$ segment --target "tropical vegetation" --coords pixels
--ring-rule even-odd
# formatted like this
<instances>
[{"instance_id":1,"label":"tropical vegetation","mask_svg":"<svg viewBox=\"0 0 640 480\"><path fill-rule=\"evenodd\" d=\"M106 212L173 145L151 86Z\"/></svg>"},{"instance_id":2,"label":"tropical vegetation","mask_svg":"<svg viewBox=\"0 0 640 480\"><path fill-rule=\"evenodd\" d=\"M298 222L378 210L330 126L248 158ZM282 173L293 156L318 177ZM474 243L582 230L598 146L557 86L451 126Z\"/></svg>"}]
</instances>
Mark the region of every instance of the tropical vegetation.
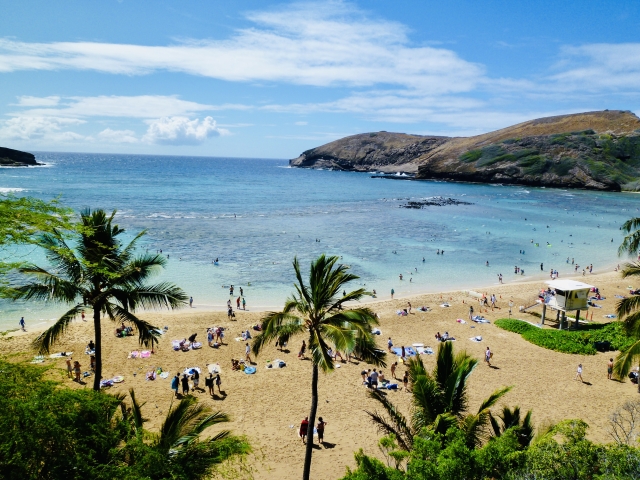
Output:
<instances>
[{"instance_id":1,"label":"tropical vegetation","mask_svg":"<svg viewBox=\"0 0 640 480\"><path fill-rule=\"evenodd\" d=\"M611 350L623 350L629 347L633 342L626 333L625 326L622 322L612 322L604 324L595 324L582 325L578 331L568 330L543 329L527 322L515 319L499 319L494 322L496 326L508 331L520 334L527 341L543 348L569 354L594 355L598 352L594 345L599 342L609 342Z\"/></svg>"},{"instance_id":2,"label":"tropical vegetation","mask_svg":"<svg viewBox=\"0 0 640 480\"><path fill-rule=\"evenodd\" d=\"M144 429L143 404L139 404L132 389L128 399L123 395L111 395L86 389L74 389L61 387L58 382L48 379L54 375L45 368L0 360L0 432L0 478L12 480L55 480L63 478L73 480L95 479L114 480L144 479L157 480L169 478L191 480L207 478L217 465L229 460L241 458L250 451L247 440L222 430L211 438L201 438L205 429L223 424L230 419L223 412L211 412L192 397L186 397L170 407L157 434Z\"/></svg>"},{"instance_id":3,"label":"tropical vegetation","mask_svg":"<svg viewBox=\"0 0 640 480\"><path fill-rule=\"evenodd\" d=\"M432 372L427 371L420 356L412 357L408 360L409 386L412 397L412 409L410 418L406 418L384 393L375 389L369 393L384 409L385 413L367 412L371 419L380 431L388 435L393 435L401 449L410 450L413 446L414 438L425 428L430 428L436 435L446 435L450 428L456 428L463 433L465 444L471 449L484 443L489 424L496 426L496 435L502 431L496 418L491 416L490 410L511 388L507 387L495 391L482 402L476 413L469 413L468 396L468 379L479 362L463 351L455 355L452 342L444 342L439 345L435 365ZM508 423L516 414L505 417Z\"/></svg>"},{"instance_id":4,"label":"tropical vegetation","mask_svg":"<svg viewBox=\"0 0 640 480\"><path fill-rule=\"evenodd\" d=\"M25 278L25 282L13 288L11 293L14 299L32 299L73 305L51 327L38 336L34 342L35 348L41 353L47 353L65 333L71 321L85 310L92 311L95 334L95 358L96 362L93 389L99 391L102 371L102 315L113 321L131 324L137 329L140 343L147 346L157 342L158 331L156 327L135 315L136 310L143 308L175 308L185 305L188 297L181 289L170 283L147 284L147 279L164 267L167 261L162 256L148 253L136 255L137 242L146 232L139 233L125 246L119 238L126 231L113 223L115 211L108 215L101 209L92 211L88 209L81 212L79 228L67 238L56 228L40 237L39 244L44 249L51 268L47 269L31 264L20 266L19 271Z\"/></svg>"},{"instance_id":5,"label":"tropical vegetation","mask_svg":"<svg viewBox=\"0 0 640 480\"><path fill-rule=\"evenodd\" d=\"M614 373L617 378L621 379L625 378L631 369L633 364L640 356L640 295L631 295L618 301L616 308L617 316L624 322L625 333L634 341L617 355L614 365ZM618 251L619 255L626 254L638 259L625 263L621 271L622 278L640 278L640 256L636 257L640 250L640 216L630 219L623 224L621 229L625 235Z\"/></svg>"},{"instance_id":6,"label":"tropical vegetation","mask_svg":"<svg viewBox=\"0 0 640 480\"><path fill-rule=\"evenodd\" d=\"M303 480L309 480L313 447L313 426L315 422L318 400L318 377L320 369L325 373L333 372L335 359L330 355L330 349L356 355L364 361L374 365L384 366L385 352L377 348L371 330L378 322L376 315L368 308L347 308L345 303L360 300L367 292L361 288L348 292L344 289L348 283L357 279L356 275L348 273L348 267L338 263L339 257L322 255L311 263L308 284L304 280L298 260L294 259L293 266L296 278L295 291L286 301L282 311L267 313L262 320L262 331L253 339L252 350L256 357L269 344L274 341L282 344L297 336L305 337L312 363L311 403L307 441L303 474Z\"/></svg>"}]
</instances>

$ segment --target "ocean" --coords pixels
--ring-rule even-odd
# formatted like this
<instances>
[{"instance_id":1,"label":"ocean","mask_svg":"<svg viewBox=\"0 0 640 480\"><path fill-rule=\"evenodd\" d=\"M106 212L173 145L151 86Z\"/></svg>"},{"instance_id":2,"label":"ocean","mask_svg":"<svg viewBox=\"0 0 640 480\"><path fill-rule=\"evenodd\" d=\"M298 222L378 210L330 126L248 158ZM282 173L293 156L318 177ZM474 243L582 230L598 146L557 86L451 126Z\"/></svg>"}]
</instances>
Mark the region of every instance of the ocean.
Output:
<instances>
[{"instance_id":1,"label":"ocean","mask_svg":"<svg viewBox=\"0 0 640 480\"><path fill-rule=\"evenodd\" d=\"M609 270L622 261L616 254L622 237L619 227L627 218L638 215L638 198L635 194L425 181L408 181L371 178L371 174L288 168L287 160L64 153L36 153L36 158L47 166L31 168L0 168L0 191L48 199L59 197L62 203L78 210L86 207L117 211L117 223L131 233L148 230L140 248L170 256L167 270L156 279L175 282L193 297L197 309L223 308L229 298L229 285L243 288L248 308L278 309L293 288L292 261L296 255L304 268L321 253L339 256L361 278L352 285L376 290L379 299L389 298L392 287L397 296L494 285L500 272L505 282L546 276L553 267L563 276L574 272L571 258L582 268L592 263L595 271ZM65 306L45 303L0 301L0 330L16 328L21 315L30 327L55 318ZM400 208L409 201L420 201L435 196L471 203L467 205L428 206L421 209ZM47 261L39 251L20 249L14 252L45 267ZM524 275L514 275L515 265L524 270Z\"/></svg>"}]
</instances>

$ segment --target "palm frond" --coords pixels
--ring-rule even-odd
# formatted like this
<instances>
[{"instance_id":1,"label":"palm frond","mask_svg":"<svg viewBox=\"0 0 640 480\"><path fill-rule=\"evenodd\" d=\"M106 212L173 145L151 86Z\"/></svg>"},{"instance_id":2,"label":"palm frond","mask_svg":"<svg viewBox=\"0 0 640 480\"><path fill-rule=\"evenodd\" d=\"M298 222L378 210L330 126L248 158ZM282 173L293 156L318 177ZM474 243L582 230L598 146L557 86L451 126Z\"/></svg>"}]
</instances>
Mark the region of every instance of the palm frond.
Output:
<instances>
[{"instance_id":1,"label":"palm frond","mask_svg":"<svg viewBox=\"0 0 640 480\"><path fill-rule=\"evenodd\" d=\"M306 329L305 323L298 317L291 314L280 312L269 312L262 318L262 331L254 337L252 344L252 351L257 357L265 346L276 339L280 344L287 343L292 336L299 334L304 333Z\"/></svg>"},{"instance_id":2,"label":"palm frond","mask_svg":"<svg viewBox=\"0 0 640 480\"><path fill-rule=\"evenodd\" d=\"M381 404L387 415L388 419L376 412L365 411L383 434L394 434L399 446L404 450L410 450L413 444L413 440L414 432L409 425L407 420L397 408L383 395L377 389L369 392L370 396Z\"/></svg>"},{"instance_id":3,"label":"palm frond","mask_svg":"<svg viewBox=\"0 0 640 480\"><path fill-rule=\"evenodd\" d=\"M131 400L131 413L132 421L136 434L140 435L143 433L143 429L144 423L149 420L142 417L142 407L147 403L145 402L139 404L135 396L134 388L129 389L129 393Z\"/></svg>"},{"instance_id":4,"label":"palm frond","mask_svg":"<svg viewBox=\"0 0 640 480\"><path fill-rule=\"evenodd\" d=\"M429 375L418 375L412 382L412 386L411 390L412 396L412 422L414 430L417 431L433 423L439 415L446 412L447 408L442 399L442 393L438 387L437 383Z\"/></svg>"},{"instance_id":5,"label":"palm frond","mask_svg":"<svg viewBox=\"0 0 640 480\"><path fill-rule=\"evenodd\" d=\"M491 408L496 404L498 400L511 390L513 386L505 387L500 389L496 390L488 397L483 401L478 409L478 413Z\"/></svg>"},{"instance_id":6,"label":"palm frond","mask_svg":"<svg viewBox=\"0 0 640 480\"><path fill-rule=\"evenodd\" d=\"M164 282L154 285L140 285L129 288L113 288L103 292L103 297L115 296L123 306L133 310L140 308L149 309L163 309L161 308L174 309L186 305L189 297L182 289L169 282Z\"/></svg>"},{"instance_id":7,"label":"palm frond","mask_svg":"<svg viewBox=\"0 0 640 480\"><path fill-rule=\"evenodd\" d=\"M628 219L622 226L621 229L626 234L618 250L618 255L621 256L624 254L635 255L640 248L640 217Z\"/></svg>"},{"instance_id":8,"label":"palm frond","mask_svg":"<svg viewBox=\"0 0 640 480\"><path fill-rule=\"evenodd\" d=\"M40 334L33 342L33 347L40 354L48 354L52 346L57 342L67 329L70 322L75 318L80 315L84 307L81 305L76 305L65 313L49 328Z\"/></svg>"},{"instance_id":9,"label":"palm frond","mask_svg":"<svg viewBox=\"0 0 640 480\"><path fill-rule=\"evenodd\" d=\"M139 318L137 316L116 304L110 302L105 305L105 310L109 310L109 315L118 321L130 323L134 325L138 332L139 341L140 345L149 346L150 344L153 349L154 344L157 344L159 338L158 327L155 326L146 321Z\"/></svg>"},{"instance_id":10,"label":"palm frond","mask_svg":"<svg viewBox=\"0 0 640 480\"><path fill-rule=\"evenodd\" d=\"M230 417L225 413L218 411L208 415L202 416L207 410L205 406L198 414L197 421L193 423L177 441L173 446L176 447L189 444L198 439L204 430L214 425L225 423L230 421ZM227 437L230 433L230 431L226 430L217 434L211 441L217 441Z\"/></svg>"},{"instance_id":11,"label":"palm frond","mask_svg":"<svg viewBox=\"0 0 640 480\"><path fill-rule=\"evenodd\" d=\"M81 284L80 285L51 273L41 268L34 265L28 265L18 270L23 274L33 277L38 281L31 282L12 288L11 293L14 299L35 300L70 303L75 301L78 297L83 295L84 291Z\"/></svg>"},{"instance_id":12,"label":"palm frond","mask_svg":"<svg viewBox=\"0 0 640 480\"><path fill-rule=\"evenodd\" d=\"M308 348L311 354L313 363L326 373L334 370L334 359L328 354L329 346L319 329L312 326L309 333L309 337Z\"/></svg>"},{"instance_id":13,"label":"palm frond","mask_svg":"<svg viewBox=\"0 0 640 480\"><path fill-rule=\"evenodd\" d=\"M629 373L635 361L640 355L640 339L639 339L626 349L618 354L614 363L613 372L616 378L623 381Z\"/></svg>"}]
</instances>

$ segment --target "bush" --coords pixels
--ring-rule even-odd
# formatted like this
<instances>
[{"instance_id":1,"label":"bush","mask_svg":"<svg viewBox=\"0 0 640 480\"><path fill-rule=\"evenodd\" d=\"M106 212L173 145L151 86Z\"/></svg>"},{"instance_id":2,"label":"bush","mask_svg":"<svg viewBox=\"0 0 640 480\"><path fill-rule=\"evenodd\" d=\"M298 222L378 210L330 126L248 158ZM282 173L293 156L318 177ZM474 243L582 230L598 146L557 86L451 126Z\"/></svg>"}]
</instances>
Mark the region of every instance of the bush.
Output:
<instances>
[{"instance_id":1,"label":"bush","mask_svg":"<svg viewBox=\"0 0 640 480\"><path fill-rule=\"evenodd\" d=\"M559 331L540 328L523 321L514 319L501 319L494 322L498 327L521 335L526 340L540 347L564 353L590 355L594 355L596 351L594 343L608 341L614 350L624 350L634 341L625 334L623 325L620 321L604 324L595 324L587 325L576 331Z\"/></svg>"},{"instance_id":2,"label":"bush","mask_svg":"<svg viewBox=\"0 0 640 480\"><path fill-rule=\"evenodd\" d=\"M459 156L460 160L466 163L471 163L477 161L482 155L482 150L477 149L479 150L471 150Z\"/></svg>"}]
</instances>

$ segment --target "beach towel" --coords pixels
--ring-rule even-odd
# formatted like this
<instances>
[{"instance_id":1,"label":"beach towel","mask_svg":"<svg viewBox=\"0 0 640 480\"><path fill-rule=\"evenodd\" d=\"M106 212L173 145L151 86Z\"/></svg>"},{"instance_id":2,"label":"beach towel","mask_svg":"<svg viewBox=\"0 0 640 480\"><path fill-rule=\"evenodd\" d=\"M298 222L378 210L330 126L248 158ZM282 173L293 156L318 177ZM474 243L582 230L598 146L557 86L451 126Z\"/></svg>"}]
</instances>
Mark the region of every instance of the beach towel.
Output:
<instances>
[{"instance_id":1,"label":"beach towel","mask_svg":"<svg viewBox=\"0 0 640 480\"><path fill-rule=\"evenodd\" d=\"M256 372L256 368L251 366L246 366L244 369L244 373L247 374L253 374Z\"/></svg>"},{"instance_id":2,"label":"beach towel","mask_svg":"<svg viewBox=\"0 0 640 480\"><path fill-rule=\"evenodd\" d=\"M470 340L474 342L481 342L482 340L482 336L477 336L475 337L471 337Z\"/></svg>"},{"instance_id":3,"label":"beach towel","mask_svg":"<svg viewBox=\"0 0 640 480\"><path fill-rule=\"evenodd\" d=\"M180 350L180 344L181 340L173 340L172 342L172 346L173 350L177 351Z\"/></svg>"},{"instance_id":4,"label":"beach towel","mask_svg":"<svg viewBox=\"0 0 640 480\"><path fill-rule=\"evenodd\" d=\"M133 359L139 358L140 356L140 352L136 351L131 351L129 355L128 354L128 358Z\"/></svg>"},{"instance_id":5,"label":"beach towel","mask_svg":"<svg viewBox=\"0 0 640 480\"><path fill-rule=\"evenodd\" d=\"M456 321L457 322L462 324L466 324L466 321L463 319L458 318Z\"/></svg>"},{"instance_id":6,"label":"beach towel","mask_svg":"<svg viewBox=\"0 0 640 480\"><path fill-rule=\"evenodd\" d=\"M381 335L381 333L380 329L376 328L375 328L371 330L372 334L377 335Z\"/></svg>"},{"instance_id":7,"label":"beach towel","mask_svg":"<svg viewBox=\"0 0 640 480\"><path fill-rule=\"evenodd\" d=\"M195 349L199 349L202 348L202 344L199 342L194 342L193 344L192 342L191 348L195 350Z\"/></svg>"},{"instance_id":8,"label":"beach towel","mask_svg":"<svg viewBox=\"0 0 640 480\"><path fill-rule=\"evenodd\" d=\"M476 322L477 323L490 324L490 321L480 316L474 316L473 318L472 316L472 321Z\"/></svg>"},{"instance_id":9,"label":"beach towel","mask_svg":"<svg viewBox=\"0 0 640 480\"><path fill-rule=\"evenodd\" d=\"M101 388L105 388L113 386L114 383L112 379L107 379L109 380L103 380L100 382L100 386Z\"/></svg>"},{"instance_id":10,"label":"beach towel","mask_svg":"<svg viewBox=\"0 0 640 480\"><path fill-rule=\"evenodd\" d=\"M74 353L72 352L62 352L58 353L52 354L51 353L50 358L64 358L72 355Z\"/></svg>"},{"instance_id":11,"label":"beach towel","mask_svg":"<svg viewBox=\"0 0 640 480\"><path fill-rule=\"evenodd\" d=\"M403 310L397 310L397 315L404 316L409 315Z\"/></svg>"},{"instance_id":12,"label":"beach towel","mask_svg":"<svg viewBox=\"0 0 640 480\"><path fill-rule=\"evenodd\" d=\"M217 364L207 364L207 368L210 374L211 373L216 374L221 372L221 368L219 364L215 363Z\"/></svg>"},{"instance_id":13,"label":"beach towel","mask_svg":"<svg viewBox=\"0 0 640 480\"><path fill-rule=\"evenodd\" d=\"M422 343L413 343L412 346L415 347L424 347L424 344Z\"/></svg>"},{"instance_id":14,"label":"beach towel","mask_svg":"<svg viewBox=\"0 0 640 480\"><path fill-rule=\"evenodd\" d=\"M428 307L422 306L421 308L420 306L417 310L424 312L428 312L430 309Z\"/></svg>"},{"instance_id":15,"label":"beach towel","mask_svg":"<svg viewBox=\"0 0 640 480\"><path fill-rule=\"evenodd\" d=\"M31 362L30 363L34 364L43 363L44 361L44 356L40 355L38 356L34 356Z\"/></svg>"},{"instance_id":16,"label":"beach towel","mask_svg":"<svg viewBox=\"0 0 640 480\"><path fill-rule=\"evenodd\" d=\"M616 315L614 314L608 314L603 316L606 318L616 318Z\"/></svg>"},{"instance_id":17,"label":"beach towel","mask_svg":"<svg viewBox=\"0 0 640 480\"><path fill-rule=\"evenodd\" d=\"M151 356L151 355L150 351L142 351L140 355L141 358L147 358Z\"/></svg>"},{"instance_id":18,"label":"beach towel","mask_svg":"<svg viewBox=\"0 0 640 480\"><path fill-rule=\"evenodd\" d=\"M168 371L164 371L159 374L160 378L164 379L168 378L169 374L169 372Z\"/></svg>"},{"instance_id":19,"label":"beach towel","mask_svg":"<svg viewBox=\"0 0 640 480\"><path fill-rule=\"evenodd\" d=\"M85 354L90 355L95 355L95 350L89 350L87 347L85 350Z\"/></svg>"},{"instance_id":20,"label":"beach towel","mask_svg":"<svg viewBox=\"0 0 640 480\"><path fill-rule=\"evenodd\" d=\"M440 305L440 307L445 308L450 307L450 304L446 303L444 303Z\"/></svg>"},{"instance_id":21,"label":"beach towel","mask_svg":"<svg viewBox=\"0 0 640 480\"><path fill-rule=\"evenodd\" d=\"M194 375L192 374L196 371L199 373L201 373L201 369L198 367L188 367L187 369L186 367L183 373L186 375Z\"/></svg>"},{"instance_id":22,"label":"beach towel","mask_svg":"<svg viewBox=\"0 0 640 480\"><path fill-rule=\"evenodd\" d=\"M434 353L432 348L430 347L425 347L424 350L423 354L433 355L432 354Z\"/></svg>"},{"instance_id":23,"label":"beach towel","mask_svg":"<svg viewBox=\"0 0 640 480\"><path fill-rule=\"evenodd\" d=\"M405 356L408 357L413 356L417 354L415 349L412 347L405 347ZM402 354L402 349L399 347L395 347L391 349L397 356L401 356Z\"/></svg>"},{"instance_id":24,"label":"beach towel","mask_svg":"<svg viewBox=\"0 0 640 480\"><path fill-rule=\"evenodd\" d=\"M626 297L622 295L615 295L615 298L621 299L625 299Z\"/></svg>"},{"instance_id":25,"label":"beach towel","mask_svg":"<svg viewBox=\"0 0 640 480\"><path fill-rule=\"evenodd\" d=\"M119 375L121 376L116 376L112 378L113 383L122 383L124 380L124 376L123 376Z\"/></svg>"},{"instance_id":26,"label":"beach towel","mask_svg":"<svg viewBox=\"0 0 640 480\"><path fill-rule=\"evenodd\" d=\"M146 376L146 380L152 381L156 379L156 374L155 370L153 371L151 371L147 372Z\"/></svg>"},{"instance_id":27,"label":"beach towel","mask_svg":"<svg viewBox=\"0 0 640 480\"><path fill-rule=\"evenodd\" d=\"M386 388L388 390L397 390L398 388L398 384L394 384L388 383L382 388Z\"/></svg>"}]
</instances>

